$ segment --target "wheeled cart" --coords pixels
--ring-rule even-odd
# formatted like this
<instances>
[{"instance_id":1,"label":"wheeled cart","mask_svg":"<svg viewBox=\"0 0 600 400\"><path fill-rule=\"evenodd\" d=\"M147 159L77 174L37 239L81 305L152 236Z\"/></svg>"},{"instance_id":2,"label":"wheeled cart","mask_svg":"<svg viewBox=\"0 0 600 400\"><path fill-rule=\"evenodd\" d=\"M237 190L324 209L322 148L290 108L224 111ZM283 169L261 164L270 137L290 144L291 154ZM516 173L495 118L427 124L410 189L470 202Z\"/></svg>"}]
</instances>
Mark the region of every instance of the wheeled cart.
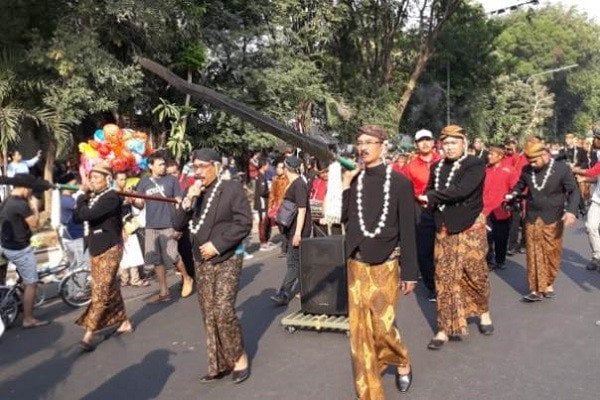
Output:
<instances>
[{"instance_id":1,"label":"wheeled cart","mask_svg":"<svg viewBox=\"0 0 600 400\"><path fill-rule=\"evenodd\" d=\"M288 333L294 333L297 329L301 329L321 331L335 331L344 332L349 336L349 322L347 316L330 315L322 314L321 315L305 313L301 311L298 311L288 315L281 320L281 324Z\"/></svg>"}]
</instances>

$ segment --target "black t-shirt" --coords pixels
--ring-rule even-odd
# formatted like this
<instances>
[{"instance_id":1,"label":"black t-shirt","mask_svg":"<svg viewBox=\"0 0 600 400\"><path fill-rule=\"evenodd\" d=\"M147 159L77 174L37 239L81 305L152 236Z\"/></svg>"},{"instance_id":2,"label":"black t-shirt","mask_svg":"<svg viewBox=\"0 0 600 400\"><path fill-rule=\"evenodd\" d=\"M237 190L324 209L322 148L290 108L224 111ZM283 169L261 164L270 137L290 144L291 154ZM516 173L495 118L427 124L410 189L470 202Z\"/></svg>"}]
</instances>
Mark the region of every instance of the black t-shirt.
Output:
<instances>
[{"instance_id":1,"label":"black t-shirt","mask_svg":"<svg viewBox=\"0 0 600 400\"><path fill-rule=\"evenodd\" d=\"M286 191L284 198L295 203L300 208L306 207L306 215L303 228L301 234L302 237L309 237L311 228L311 216L309 202L309 192L307 184L302 177L298 177L291 184ZM296 230L297 221L297 217L296 217L290 228L284 232L288 238L293 236Z\"/></svg>"},{"instance_id":2,"label":"black t-shirt","mask_svg":"<svg viewBox=\"0 0 600 400\"><path fill-rule=\"evenodd\" d=\"M3 248L11 250L20 250L29 246L32 233L26 221L29 216L33 215L33 211L30 208L26 199L18 196L9 196L0 207L0 240Z\"/></svg>"}]
</instances>

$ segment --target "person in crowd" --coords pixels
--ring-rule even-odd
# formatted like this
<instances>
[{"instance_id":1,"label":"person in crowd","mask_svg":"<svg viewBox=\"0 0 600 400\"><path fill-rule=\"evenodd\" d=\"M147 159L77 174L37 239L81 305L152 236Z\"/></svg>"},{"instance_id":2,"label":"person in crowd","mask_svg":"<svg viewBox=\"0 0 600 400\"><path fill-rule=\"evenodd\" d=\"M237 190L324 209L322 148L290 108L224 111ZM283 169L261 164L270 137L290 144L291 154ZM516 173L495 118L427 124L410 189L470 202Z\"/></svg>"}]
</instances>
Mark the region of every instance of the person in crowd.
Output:
<instances>
[{"instance_id":1,"label":"person in crowd","mask_svg":"<svg viewBox=\"0 0 600 400\"><path fill-rule=\"evenodd\" d=\"M527 275L530 293L524 296L522 300L526 302L536 302L548 298L557 297L553 286L560 267L562 245L563 227L572 225L575 221L577 209L580 200L576 180L571 170L564 162L553 159L543 143L538 141L531 141L526 144L525 152L530 164L524 168L516 185L506 197L510 200L528 189L525 235L526 235Z\"/></svg>"},{"instance_id":2,"label":"person in crowd","mask_svg":"<svg viewBox=\"0 0 600 400\"><path fill-rule=\"evenodd\" d=\"M173 219L175 211L174 203L151 200L135 199L132 204L139 208L145 207L145 258L146 264L154 266L159 287L159 293L151 299L149 303L156 303L169 301L171 297L169 293L166 276L166 269L175 266L179 258L177 250L177 240L181 234L173 229ZM148 162L151 174L140 181L137 187L137 192L141 194L166 197L181 200L182 192L178 180L172 175L166 174L166 164L164 156L155 153L149 157ZM184 269L179 271L183 278L182 294L189 294L193 289L193 280Z\"/></svg>"},{"instance_id":3,"label":"person in crowd","mask_svg":"<svg viewBox=\"0 0 600 400\"><path fill-rule=\"evenodd\" d=\"M380 375L389 364L396 367L395 383L400 392L407 392L412 385L412 369L408 350L395 324L395 313L400 287L405 295L413 291L418 275L415 229L415 208L412 184L407 178L393 171L392 166L385 164L384 159L388 137L387 131L377 125L364 125L357 131L356 145L363 167L345 173L343 179L343 196L342 221L346 226L346 253L350 256L347 262L348 280L348 298L351 354L355 389L359 399L368 400L383 399L385 395Z\"/></svg>"},{"instance_id":4,"label":"person in crowd","mask_svg":"<svg viewBox=\"0 0 600 400\"><path fill-rule=\"evenodd\" d=\"M392 165L395 172L400 173L402 173L403 170L406 166L408 162L408 156L405 152L400 152L397 156L395 160Z\"/></svg>"},{"instance_id":5,"label":"person in crowd","mask_svg":"<svg viewBox=\"0 0 600 400\"><path fill-rule=\"evenodd\" d=\"M9 157L12 161L8 164L6 174L9 177L13 177L19 174L30 174L30 169L38 163L42 154L41 150L37 150L36 156L28 160L23 160L23 156L20 152L16 150L9 154Z\"/></svg>"},{"instance_id":6,"label":"person in crowd","mask_svg":"<svg viewBox=\"0 0 600 400\"><path fill-rule=\"evenodd\" d=\"M259 219L259 231L260 251L270 251L276 246L269 241L271 234L271 222L267 210L269 194L269 183L265 174L270 166L268 162L265 158L261 157L258 161L259 168L255 186L254 199L254 210L257 211Z\"/></svg>"},{"instance_id":7,"label":"person in crowd","mask_svg":"<svg viewBox=\"0 0 600 400\"><path fill-rule=\"evenodd\" d=\"M311 216L309 204L309 196L307 183L300 175L300 169L301 163L300 159L295 156L290 156L284 160L284 172L289 182L289 185L284 196L284 201L286 200L294 205L296 209L296 215L290 226L283 228L287 243L286 266L286 273L278 291L270 299L278 305L287 305L298 290L298 278L300 263L300 244L303 238L309 237L311 232Z\"/></svg>"},{"instance_id":8,"label":"person in crowd","mask_svg":"<svg viewBox=\"0 0 600 400\"><path fill-rule=\"evenodd\" d=\"M473 148L475 152L475 156L485 162L489 161L488 160L488 149L486 148L484 140L480 137L476 137L473 141Z\"/></svg>"},{"instance_id":9,"label":"person in crowd","mask_svg":"<svg viewBox=\"0 0 600 400\"><path fill-rule=\"evenodd\" d=\"M584 148L580 144L579 139L574 133L567 133L565 136L565 145L564 147L556 158L556 160L565 162L572 168L581 168L579 169L587 168L589 161L587 157L587 153ZM588 183L582 180L578 184L578 188L580 196L579 211L583 217L587 212L587 206L584 199L583 194L587 191L585 185Z\"/></svg>"},{"instance_id":10,"label":"person in crowd","mask_svg":"<svg viewBox=\"0 0 600 400\"><path fill-rule=\"evenodd\" d=\"M137 218L133 216L133 209L132 204L134 198L124 197L121 208L121 214L124 226L123 233L124 247L123 252L123 256L121 260L119 273L121 282L121 286L137 286L141 287L150 286L149 282L141 278L140 273L140 268L143 268L144 261L143 254L136 231L140 228ZM114 175L114 186L117 191L126 192L130 190L127 186L127 172L116 172Z\"/></svg>"},{"instance_id":11,"label":"person in crowd","mask_svg":"<svg viewBox=\"0 0 600 400\"><path fill-rule=\"evenodd\" d=\"M39 180L30 175L17 173L14 177L16 181L10 194L0 206L0 251L8 261L15 265L24 285L23 304L23 319L22 324L23 328L35 328L49 324L49 321L36 319L33 314L34 302L36 294L38 280L37 263L33 249L30 244L30 239L32 235L32 229L38 228L39 218L39 212L36 203L32 199L32 189L39 185Z\"/></svg>"},{"instance_id":12,"label":"person in crowd","mask_svg":"<svg viewBox=\"0 0 600 400\"><path fill-rule=\"evenodd\" d=\"M315 168L316 175L312 181L309 190L309 199L312 221L315 231L315 236L319 235L328 236L328 227L324 224L322 224L324 216L325 206L325 201L327 193L328 179L328 167L323 167L321 162L317 161Z\"/></svg>"},{"instance_id":13,"label":"person in crowd","mask_svg":"<svg viewBox=\"0 0 600 400\"><path fill-rule=\"evenodd\" d=\"M464 129L457 125L449 125L442 129L440 136L445 158L432 166L430 178L426 192L417 198L433 210L435 223L437 231L435 241L435 282L437 294L437 333L427 346L432 350L439 350L451 337L458 338L468 334L467 317L479 317L479 332L485 335L491 335L494 330L489 309L490 289L486 256L488 249L485 218L483 214L483 193L485 169L485 162L473 155L467 155L467 137Z\"/></svg>"},{"instance_id":14,"label":"person in crowd","mask_svg":"<svg viewBox=\"0 0 600 400\"><path fill-rule=\"evenodd\" d=\"M193 152L192 160L199 183L190 187L182 203L177 224L180 230L187 221L193 246L197 292L206 334L208 361L208 373L199 380L204 383L212 382L221 378L230 373L234 383L241 383L250 377L250 364L243 346L243 339L241 326L235 311L235 301L238 291L243 259L242 241L250 234L252 226L252 214L248 200L240 183L236 181L219 179L222 172L221 156L213 149L200 149Z\"/></svg>"},{"instance_id":15,"label":"person in crowd","mask_svg":"<svg viewBox=\"0 0 600 400\"><path fill-rule=\"evenodd\" d=\"M511 204L511 217L507 255L514 255L522 252L524 247L523 212L522 213L523 203L518 201L513 201ZM501 163L501 167L506 167L513 168L517 177L519 176L524 166L527 165L527 158L519 151L517 138L513 137L509 137L505 142L505 155Z\"/></svg>"},{"instance_id":16,"label":"person in crowd","mask_svg":"<svg viewBox=\"0 0 600 400\"><path fill-rule=\"evenodd\" d=\"M417 222L416 226L417 246L418 263L423 283L428 291L428 301L435 301L436 297L434 275L435 277L434 256L435 228L432 210L421 203L417 201ZM405 176L412 182L414 191L414 198L424 194L429 181L431 166L441 159L434 150L435 142L432 132L424 129L416 132L414 138L417 151L416 157L411 160L402 171Z\"/></svg>"},{"instance_id":17,"label":"person in crowd","mask_svg":"<svg viewBox=\"0 0 600 400\"><path fill-rule=\"evenodd\" d=\"M488 246L489 248L486 259L490 269L504 269L508 244L508 239L510 228L510 222L511 214L505 202L505 196L517 182L518 178L513 168L509 166L502 166L502 161L504 157L505 147L498 145L491 145L487 154L488 164L485 173L483 200L484 207L483 212L487 219L488 230L487 234Z\"/></svg>"},{"instance_id":18,"label":"person in crowd","mask_svg":"<svg viewBox=\"0 0 600 400\"><path fill-rule=\"evenodd\" d=\"M592 258L586 267L590 271L596 270L600 273L600 185L596 184L591 200L590 206L586 218L586 227L592 253ZM573 172L577 175L586 179L595 181L600 174L600 164L596 163L595 165L589 168L585 169L574 167ZM596 124L593 128L593 135L592 152L597 152L600 148L600 126Z\"/></svg>"},{"instance_id":19,"label":"person in crowd","mask_svg":"<svg viewBox=\"0 0 600 400\"><path fill-rule=\"evenodd\" d=\"M89 264L89 254L84 251L84 234L83 223L75 217L76 201L76 196L81 195L73 190L61 190L60 201L60 205L61 211L60 216L61 226L60 233L67 257L73 270L75 269L86 268ZM74 173L69 172L58 178L58 183L74 186L78 183Z\"/></svg>"},{"instance_id":20,"label":"person in crowd","mask_svg":"<svg viewBox=\"0 0 600 400\"><path fill-rule=\"evenodd\" d=\"M283 160L276 162L276 173L271 185L268 201L268 215L271 220L274 221L279 208L284 198L289 182L289 181L285 173L284 163ZM287 254L287 242L284 237L282 244L282 255ZM282 227L278 226L279 230L283 233Z\"/></svg>"},{"instance_id":21,"label":"person in crowd","mask_svg":"<svg viewBox=\"0 0 600 400\"><path fill-rule=\"evenodd\" d=\"M92 294L90 303L82 315L75 322L86 330L79 344L83 351L93 351L101 339L93 337L96 331L117 325L116 334L124 334L133 332L133 327L126 314L124 302L120 290L118 274L119 264L123 256L122 224L121 209L122 201L118 194L110 188L112 177L112 171L105 163L98 163L90 171L89 178L90 192L86 187L82 188L83 194L77 198L76 218L84 222L84 240L91 257Z\"/></svg>"}]
</instances>

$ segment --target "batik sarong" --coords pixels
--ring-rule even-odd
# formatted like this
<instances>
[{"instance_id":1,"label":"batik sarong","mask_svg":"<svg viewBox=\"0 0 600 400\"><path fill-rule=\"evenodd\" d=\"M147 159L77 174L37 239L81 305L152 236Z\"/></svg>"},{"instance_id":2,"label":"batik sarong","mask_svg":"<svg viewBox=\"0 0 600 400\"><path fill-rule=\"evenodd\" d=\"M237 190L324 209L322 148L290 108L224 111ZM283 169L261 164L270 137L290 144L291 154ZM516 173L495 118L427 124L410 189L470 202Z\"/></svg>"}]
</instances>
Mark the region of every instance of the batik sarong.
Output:
<instances>
[{"instance_id":1,"label":"batik sarong","mask_svg":"<svg viewBox=\"0 0 600 400\"><path fill-rule=\"evenodd\" d=\"M562 219L551 224L545 224L540 217L534 222L526 222L526 251L527 273L529 287L531 292L545 292L549 286L553 285L560 268L560 264L562 249L563 224Z\"/></svg>"},{"instance_id":2,"label":"batik sarong","mask_svg":"<svg viewBox=\"0 0 600 400\"><path fill-rule=\"evenodd\" d=\"M484 217L480 217L472 227L462 232L449 235L445 229L439 230L436 234L434 255L435 261L435 281L437 296L437 329L444 332L450 336L458 336L467 334L467 318L480 315L488 311L490 290L486 256L488 249L486 230Z\"/></svg>"},{"instance_id":3,"label":"batik sarong","mask_svg":"<svg viewBox=\"0 0 600 400\"><path fill-rule=\"evenodd\" d=\"M408 351L395 324L395 309L398 298L399 273L398 262L397 258L374 266L351 259L348 260L348 297L350 332L350 340L356 393L361 400L377 400L385 398L381 378L381 374L387 365L406 366L410 364Z\"/></svg>"},{"instance_id":4,"label":"batik sarong","mask_svg":"<svg viewBox=\"0 0 600 400\"><path fill-rule=\"evenodd\" d=\"M195 262L195 272L198 297L206 335L208 362L208 375L214 375L233 370L235 363L244 353L242 332L240 323L235 311L235 306L242 266L242 258L236 255L221 263Z\"/></svg>"},{"instance_id":5,"label":"batik sarong","mask_svg":"<svg viewBox=\"0 0 600 400\"><path fill-rule=\"evenodd\" d=\"M120 289L120 281L117 276L119 265L123 252L123 245L116 245L99 255L90 258L91 267L92 285L91 301L84 313L77 319L76 324L91 330L95 331L115 325L124 322L127 318L124 304Z\"/></svg>"}]
</instances>

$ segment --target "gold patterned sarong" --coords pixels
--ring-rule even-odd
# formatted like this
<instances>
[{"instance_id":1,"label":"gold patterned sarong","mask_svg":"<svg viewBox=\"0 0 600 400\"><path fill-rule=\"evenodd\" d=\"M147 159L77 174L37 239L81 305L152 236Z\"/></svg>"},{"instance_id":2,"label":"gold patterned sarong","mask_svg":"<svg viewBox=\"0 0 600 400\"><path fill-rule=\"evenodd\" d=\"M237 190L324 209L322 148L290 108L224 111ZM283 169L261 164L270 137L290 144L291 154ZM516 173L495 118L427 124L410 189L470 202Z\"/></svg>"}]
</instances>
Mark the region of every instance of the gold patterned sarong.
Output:
<instances>
[{"instance_id":1,"label":"gold patterned sarong","mask_svg":"<svg viewBox=\"0 0 600 400\"><path fill-rule=\"evenodd\" d=\"M123 252L123 245L116 245L99 255L90 258L91 267L92 285L91 302L83 314L77 319L76 324L91 330L95 331L115 325L124 322L127 318L124 304L120 289L120 281L117 276L120 262Z\"/></svg>"},{"instance_id":2,"label":"gold patterned sarong","mask_svg":"<svg viewBox=\"0 0 600 400\"><path fill-rule=\"evenodd\" d=\"M526 252L527 272L529 287L531 292L545 292L549 286L553 285L559 270L562 250L563 222L559 220L551 224L545 224L541 218L537 218L535 222L526 222Z\"/></svg>"},{"instance_id":3,"label":"gold patterned sarong","mask_svg":"<svg viewBox=\"0 0 600 400\"><path fill-rule=\"evenodd\" d=\"M398 262L397 258L382 264L370 265L352 259L348 259L348 296L350 331L350 338L355 388L360 400L380 400L385 398L384 392L381 380L381 374L387 365L406 366L410 364L408 351L395 324L395 309L398 298L399 273Z\"/></svg>"},{"instance_id":4,"label":"gold patterned sarong","mask_svg":"<svg viewBox=\"0 0 600 400\"><path fill-rule=\"evenodd\" d=\"M467 334L467 318L481 315L489 310L489 303L490 289L486 256L488 248L485 225L481 217L471 228L456 234L448 234L445 230L441 230L436 233L434 256L435 260L435 281L437 297L437 329L444 332L450 336L458 336Z\"/></svg>"}]
</instances>

